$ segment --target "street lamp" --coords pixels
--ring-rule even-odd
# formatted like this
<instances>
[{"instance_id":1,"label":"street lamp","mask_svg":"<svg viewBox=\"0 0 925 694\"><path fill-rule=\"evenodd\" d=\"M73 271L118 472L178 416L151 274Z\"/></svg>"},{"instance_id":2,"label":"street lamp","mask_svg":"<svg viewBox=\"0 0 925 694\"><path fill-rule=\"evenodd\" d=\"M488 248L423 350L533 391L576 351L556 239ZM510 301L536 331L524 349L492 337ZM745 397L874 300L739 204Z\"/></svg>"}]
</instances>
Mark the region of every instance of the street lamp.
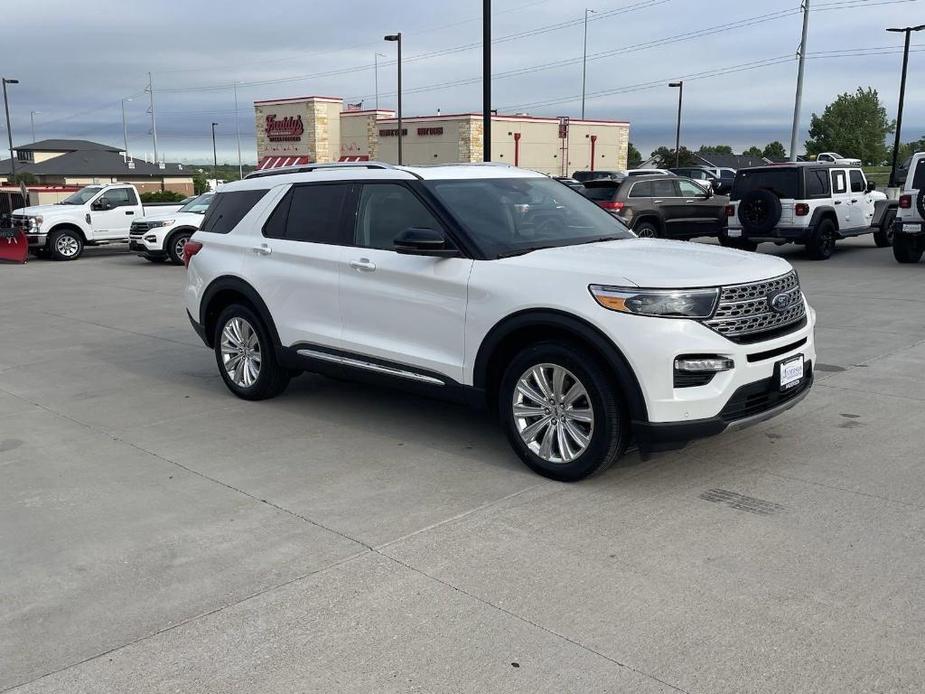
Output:
<instances>
[{"instance_id":1,"label":"street lamp","mask_svg":"<svg viewBox=\"0 0 925 694\"><path fill-rule=\"evenodd\" d=\"M13 152L13 148L12 131L9 112L7 89L7 84L19 84L19 79L10 79L3 77L2 81L5 113L7 125L7 130L9 146L11 167L11 176L10 183L14 183L16 176L16 161Z\"/></svg>"},{"instance_id":2,"label":"street lamp","mask_svg":"<svg viewBox=\"0 0 925 694\"><path fill-rule=\"evenodd\" d=\"M39 115L43 112L34 111L30 111L30 122L31 126L32 142L36 142L35 130L34 117L35 115Z\"/></svg>"},{"instance_id":3,"label":"street lamp","mask_svg":"<svg viewBox=\"0 0 925 694\"><path fill-rule=\"evenodd\" d=\"M211 122L211 129L213 149L213 178L217 181L217 153L216 146L215 127L220 124L216 122Z\"/></svg>"},{"instance_id":4,"label":"street lamp","mask_svg":"<svg viewBox=\"0 0 925 694\"><path fill-rule=\"evenodd\" d=\"M124 144L125 155L127 164L129 158L129 154L127 140L127 129L126 122L125 105L126 101L130 102L134 100L131 98L123 98L121 101Z\"/></svg>"},{"instance_id":5,"label":"street lamp","mask_svg":"<svg viewBox=\"0 0 925 694\"><path fill-rule=\"evenodd\" d=\"M905 37L898 110L890 176L890 186L895 188L896 184L895 177L896 173L897 161L900 144L904 99L911 33L925 29L925 24L912 27L896 28L887 28L888 32L904 33Z\"/></svg>"},{"instance_id":6,"label":"street lamp","mask_svg":"<svg viewBox=\"0 0 925 694\"><path fill-rule=\"evenodd\" d=\"M379 106L379 100L378 77L378 57L387 57L387 55L376 52L374 55L374 70L375 74L374 78L375 84L375 107L378 112Z\"/></svg>"},{"instance_id":7,"label":"street lamp","mask_svg":"<svg viewBox=\"0 0 925 694\"><path fill-rule=\"evenodd\" d=\"M676 137L676 159L675 164L676 168L680 166L680 141L681 121L683 94L683 81L679 81L668 83L670 88L679 88L678 111Z\"/></svg>"},{"instance_id":8,"label":"street lamp","mask_svg":"<svg viewBox=\"0 0 925 694\"><path fill-rule=\"evenodd\" d=\"M595 10L586 8L584 16L584 39L582 77L582 88L581 111L581 119L585 119L586 70L587 54L587 36L588 18L589 14L595 14Z\"/></svg>"},{"instance_id":9,"label":"street lamp","mask_svg":"<svg viewBox=\"0 0 925 694\"><path fill-rule=\"evenodd\" d=\"M397 134L398 140L398 163L400 166L403 162L402 151L402 75L401 52L401 43L402 35L400 32L384 36L384 41L397 42L397 120L398 130Z\"/></svg>"}]
</instances>

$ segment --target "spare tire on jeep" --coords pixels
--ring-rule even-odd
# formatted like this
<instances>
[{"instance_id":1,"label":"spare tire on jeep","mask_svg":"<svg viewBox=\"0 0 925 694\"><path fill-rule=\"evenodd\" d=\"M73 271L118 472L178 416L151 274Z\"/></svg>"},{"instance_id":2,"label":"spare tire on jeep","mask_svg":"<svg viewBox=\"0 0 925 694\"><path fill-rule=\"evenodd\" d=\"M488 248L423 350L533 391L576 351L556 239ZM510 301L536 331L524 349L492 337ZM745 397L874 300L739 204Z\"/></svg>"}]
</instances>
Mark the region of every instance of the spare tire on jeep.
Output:
<instances>
[{"instance_id":1,"label":"spare tire on jeep","mask_svg":"<svg viewBox=\"0 0 925 694\"><path fill-rule=\"evenodd\" d=\"M779 197L769 190L753 190L744 194L738 206L738 217L745 231L749 234L764 234L770 232L780 221L782 209Z\"/></svg>"},{"instance_id":2,"label":"spare tire on jeep","mask_svg":"<svg viewBox=\"0 0 925 694\"><path fill-rule=\"evenodd\" d=\"M919 190L916 200L916 208L920 216L925 220L925 188Z\"/></svg>"}]
</instances>

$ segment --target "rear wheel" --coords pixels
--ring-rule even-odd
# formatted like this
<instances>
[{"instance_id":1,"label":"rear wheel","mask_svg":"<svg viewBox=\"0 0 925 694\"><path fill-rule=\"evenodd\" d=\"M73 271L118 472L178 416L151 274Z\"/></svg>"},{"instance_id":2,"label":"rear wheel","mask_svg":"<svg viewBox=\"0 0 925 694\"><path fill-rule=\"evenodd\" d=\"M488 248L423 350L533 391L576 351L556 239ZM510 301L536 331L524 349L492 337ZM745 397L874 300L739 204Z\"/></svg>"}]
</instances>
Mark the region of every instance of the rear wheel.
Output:
<instances>
[{"instance_id":1,"label":"rear wheel","mask_svg":"<svg viewBox=\"0 0 925 694\"><path fill-rule=\"evenodd\" d=\"M656 238L660 236L659 228L652 222L644 221L635 226L633 230L639 238Z\"/></svg>"},{"instance_id":2,"label":"rear wheel","mask_svg":"<svg viewBox=\"0 0 925 694\"><path fill-rule=\"evenodd\" d=\"M77 259L82 253L84 246L83 239L79 232L71 229L61 229L51 232L47 240L49 253L54 260L66 261Z\"/></svg>"},{"instance_id":3,"label":"rear wheel","mask_svg":"<svg viewBox=\"0 0 925 694\"><path fill-rule=\"evenodd\" d=\"M897 262L902 263L916 263L920 261L923 255L923 249L919 247L915 238L905 234L900 234L893 239L893 255Z\"/></svg>"},{"instance_id":4,"label":"rear wheel","mask_svg":"<svg viewBox=\"0 0 925 694\"><path fill-rule=\"evenodd\" d=\"M513 359L504 373L499 390L499 412L505 432L513 448L526 465L539 474L560 481L576 481L605 470L619 458L628 443L629 426L617 384L593 356L579 347L565 343L545 342L526 348Z\"/></svg>"},{"instance_id":5,"label":"rear wheel","mask_svg":"<svg viewBox=\"0 0 925 694\"><path fill-rule=\"evenodd\" d=\"M263 323L253 310L244 305L234 304L223 310L218 319L214 337L214 352L221 377L231 392L245 400L260 400L274 397L284 391L290 381L290 372L279 365L276 359L274 346Z\"/></svg>"},{"instance_id":6,"label":"rear wheel","mask_svg":"<svg viewBox=\"0 0 925 694\"><path fill-rule=\"evenodd\" d=\"M191 239L192 231L179 231L170 236L166 242L166 250L171 262L176 265L183 265L183 246Z\"/></svg>"},{"instance_id":7,"label":"rear wheel","mask_svg":"<svg viewBox=\"0 0 925 694\"><path fill-rule=\"evenodd\" d=\"M877 247L890 247L893 243L893 226L896 214L895 210L890 210L885 213L879 229L874 235L874 240Z\"/></svg>"},{"instance_id":8,"label":"rear wheel","mask_svg":"<svg viewBox=\"0 0 925 694\"><path fill-rule=\"evenodd\" d=\"M807 242L806 246L807 256L813 260L825 260L831 257L835 247L836 239L836 231L834 223L829 219L824 219L818 225L811 239Z\"/></svg>"}]
</instances>

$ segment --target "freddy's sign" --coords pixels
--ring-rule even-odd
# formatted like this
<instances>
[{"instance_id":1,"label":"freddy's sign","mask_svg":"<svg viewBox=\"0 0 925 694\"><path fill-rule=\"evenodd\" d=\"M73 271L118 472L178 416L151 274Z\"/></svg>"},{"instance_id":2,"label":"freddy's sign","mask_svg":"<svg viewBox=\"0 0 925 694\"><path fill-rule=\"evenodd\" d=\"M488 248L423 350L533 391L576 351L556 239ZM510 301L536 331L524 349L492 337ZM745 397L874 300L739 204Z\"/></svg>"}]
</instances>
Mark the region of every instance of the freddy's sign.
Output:
<instances>
[{"instance_id":1,"label":"freddy's sign","mask_svg":"<svg viewBox=\"0 0 925 694\"><path fill-rule=\"evenodd\" d=\"M299 141L304 132L304 128L301 116L288 116L278 120L275 114L266 115L265 127L265 131L267 139L274 142L282 142Z\"/></svg>"}]
</instances>

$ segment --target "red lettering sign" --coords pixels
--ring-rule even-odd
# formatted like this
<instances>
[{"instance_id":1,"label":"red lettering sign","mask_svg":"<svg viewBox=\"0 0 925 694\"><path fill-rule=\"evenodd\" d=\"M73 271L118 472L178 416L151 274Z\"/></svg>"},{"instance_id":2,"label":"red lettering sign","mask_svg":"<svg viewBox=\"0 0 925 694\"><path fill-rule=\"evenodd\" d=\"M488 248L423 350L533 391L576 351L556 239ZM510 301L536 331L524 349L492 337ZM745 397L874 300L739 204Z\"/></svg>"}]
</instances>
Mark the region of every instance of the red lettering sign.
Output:
<instances>
[{"instance_id":1,"label":"red lettering sign","mask_svg":"<svg viewBox=\"0 0 925 694\"><path fill-rule=\"evenodd\" d=\"M265 131L267 139L274 142L284 142L299 141L304 132L304 128L301 116L288 116L278 121L276 115L271 114L266 116Z\"/></svg>"},{"instance_id":2,"label":"red lettering sign","mask_svg":"<svg viewBox=\"0 0 925 694\"><path fill-rule=\"evenodd\" d=\"M379 129L379 137L398 136L398 131L397 127L392 129ZM407 135L407 128L402 128L402 135L403 137Z\"/></svg>"},{"instance_id":3,"label":"red lettering sign","mask_svg":"<svg viewBox=\"0 0 925 694\"><path fill-rule=\"evenodd\" d=\"M417 129L417 136L436 136L443 135L444 131L444 127L422 127Z\"/></svg>"}]
</instances>

